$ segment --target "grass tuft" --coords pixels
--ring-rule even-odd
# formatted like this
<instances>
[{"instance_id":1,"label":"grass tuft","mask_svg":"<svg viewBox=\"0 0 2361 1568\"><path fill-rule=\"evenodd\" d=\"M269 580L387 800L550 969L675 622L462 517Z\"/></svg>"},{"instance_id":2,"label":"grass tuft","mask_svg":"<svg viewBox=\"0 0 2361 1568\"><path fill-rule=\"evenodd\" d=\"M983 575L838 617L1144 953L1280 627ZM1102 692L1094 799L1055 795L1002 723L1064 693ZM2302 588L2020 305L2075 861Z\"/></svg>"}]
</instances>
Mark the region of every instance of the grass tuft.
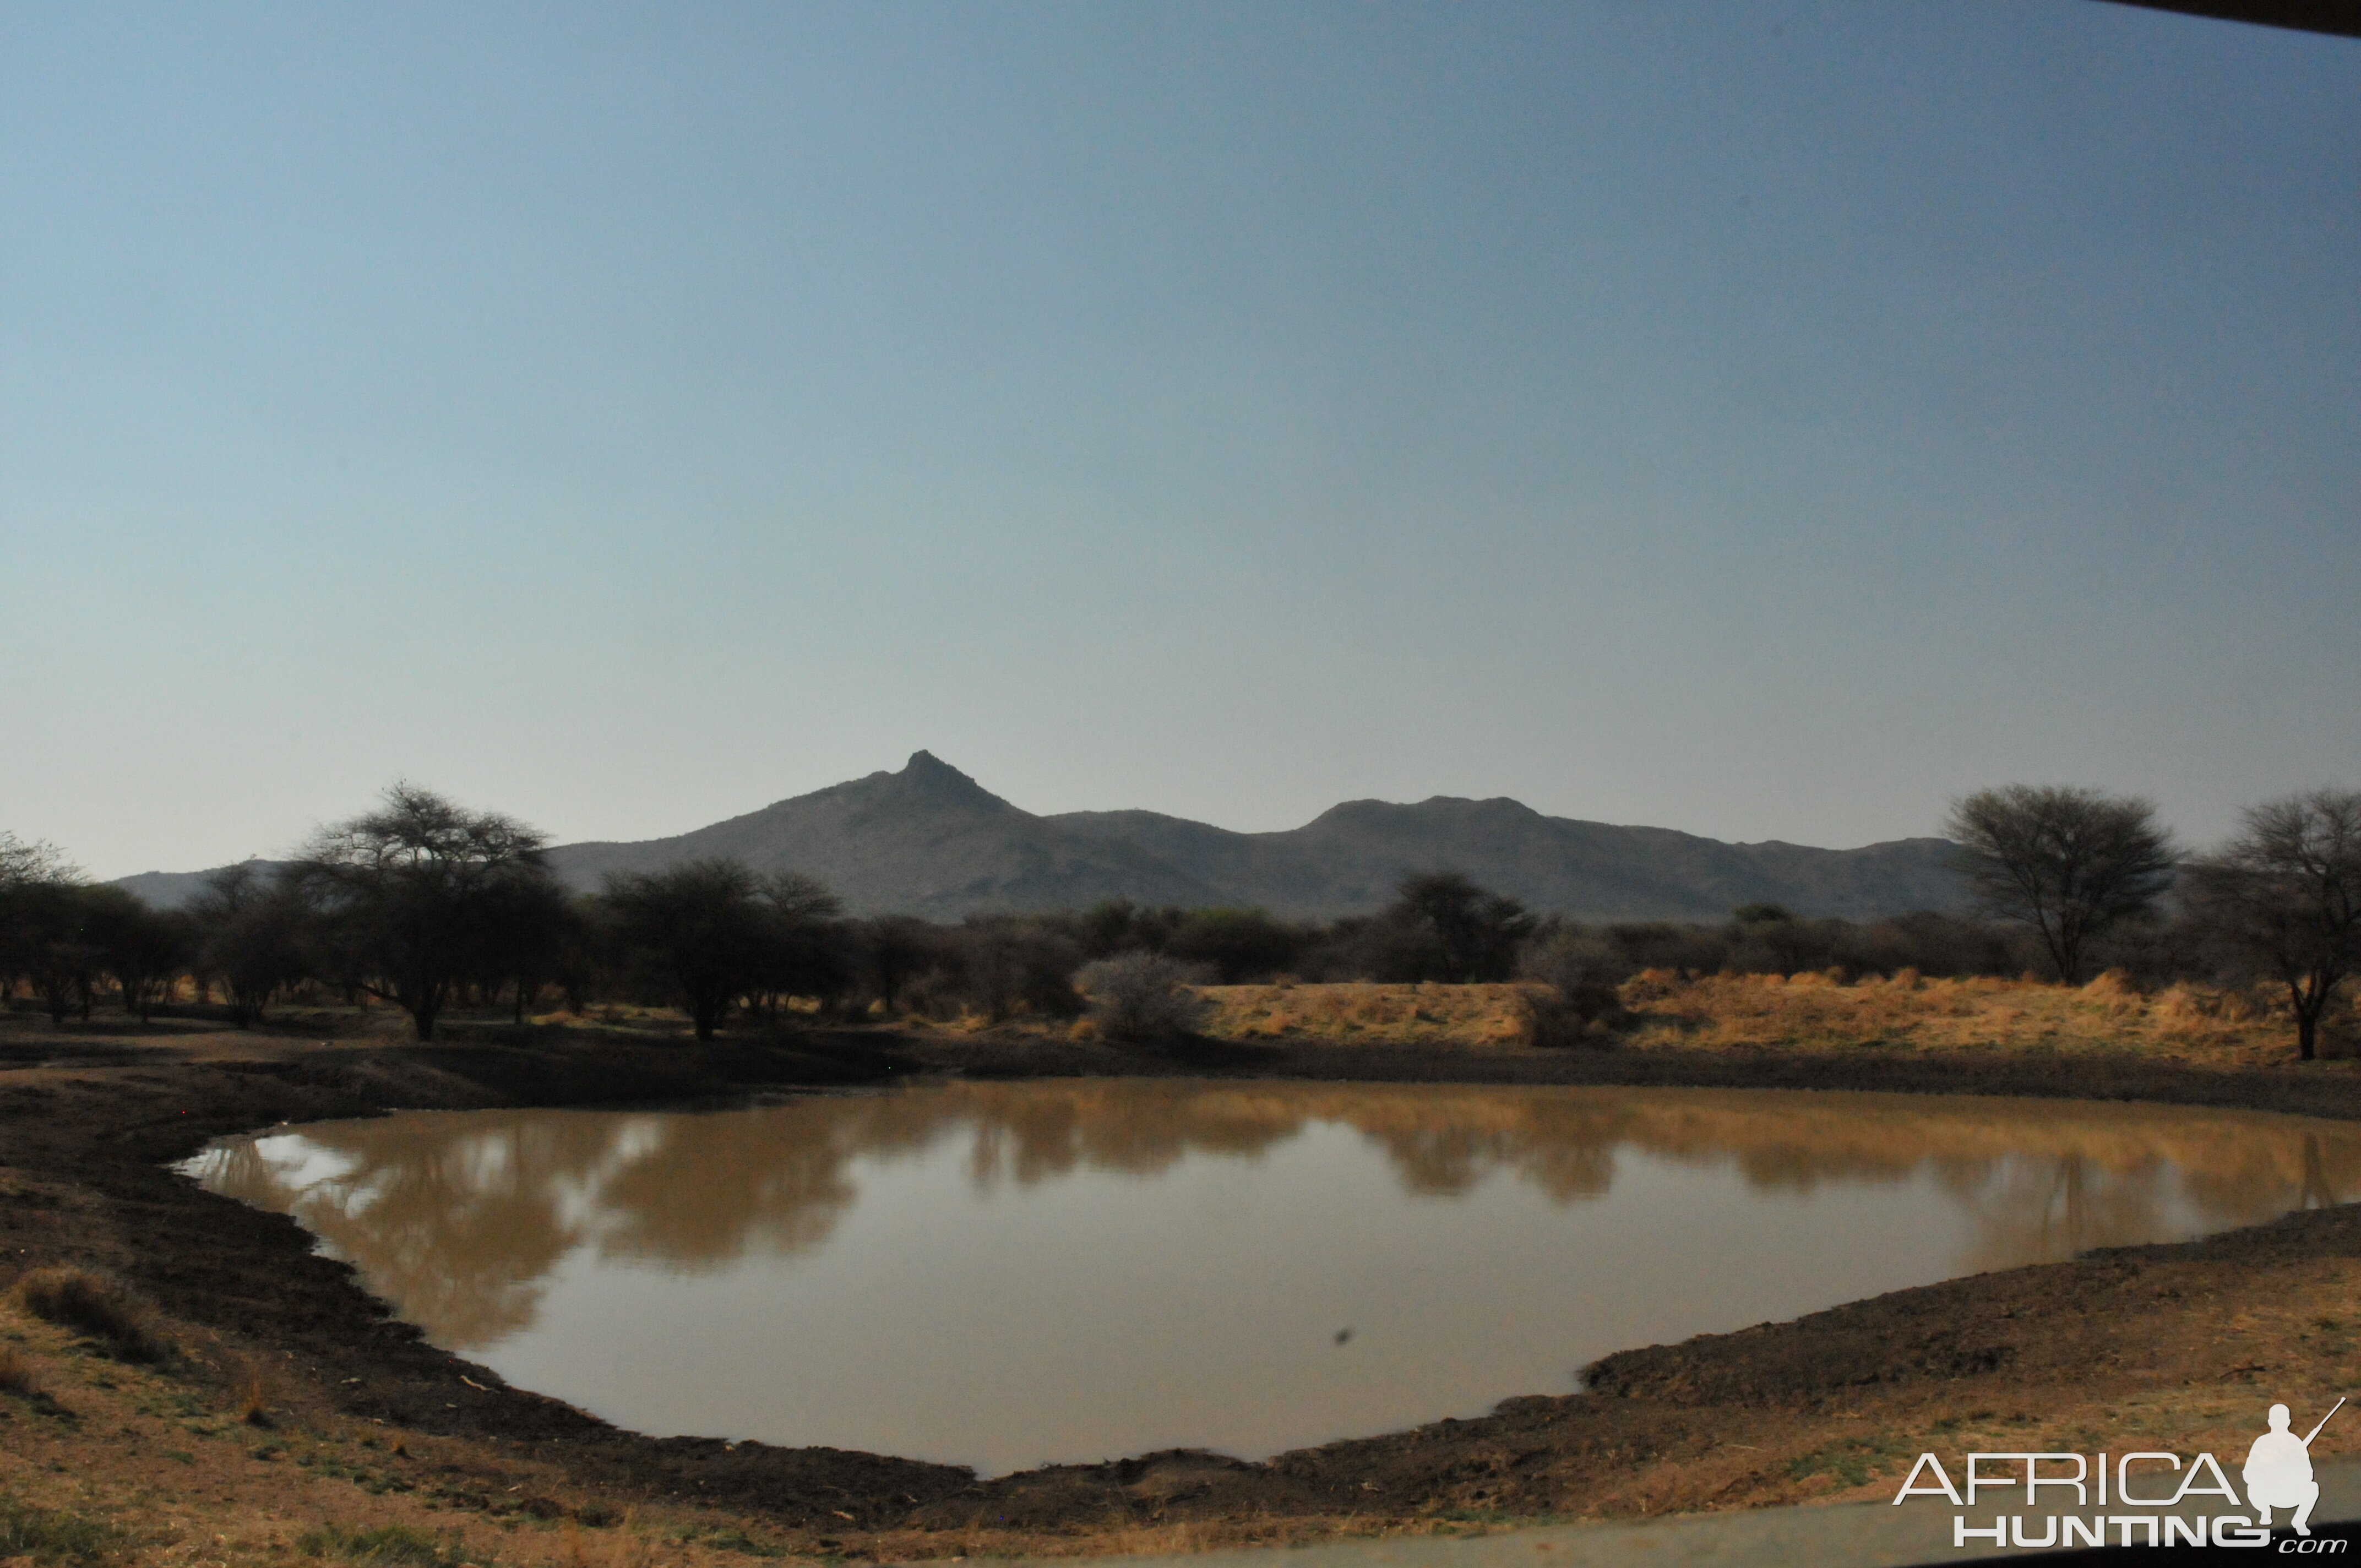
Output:
<instances>
[{"instance_id":1,"label":"grass tuft","mask_svg":"<svg viewBox=\"0 0 2361 1568\"><path fill-rule=\"evenodd\" d=\"M0 1559L42 1564L99 1564L114 1561L126 1541L122 1531L112 1526L64 1509L42 1508L0 1498Z\"/></svg>"},{"instance_id":2,"label":"grass tuft","mask_svg":"<svg viewBox=\"0 0 2361 1568\"><path fill-rule=\"evenodd\" d=\"M296 1550L304 1557L396 1568L461 1568L466 1565L491 1563L491 1556L473 1553L456 1538L438 1536L413 1526L396 1524L351 1530L331 1523L304 1532L296 1540Z\"/></svg>"},{"instance_id":3,"label":"grass tuft","mask_svg":"<svg viewBox=\"0 0 2361 1568\"><path fill-rule=\"evenodd\" d=\"M40 1393L40 1386L32 1360L13 1343L0 1343L0 1392L28 1398Z\"/></svg>"},{"instance_id":4,"label":"grass tuft","mask_svg":"<svg viewBox=\"0 0 2361 1568\"><path fill-rule=\"evenodd\" d=\"M160 1332L154 1310L125 1284L108 1276L82 1268L68 1266L38 1269L21 1278L16 1290L22 1305L37 1317L80 1331L103 1343L119 1360L151 1363L168 1358L172 1344Z\"/></svg>"},{"instance_id":5,"label":"grass tuft","mask_svg":"<svg viewBox=\"0 0 2361 1568\"><path fill-rule=\"evenodd\" d=\"M674 1539L684 1544L696 1544L712 1551L726 1551L758 1559L775 1559L789 1555L786 1547L751 1536L741 1528L733 1526L709 1527L692 1526L674 1530Z\"/></svg>"},{"instance_id":6,"label":"grass tuft","mask_svg":"<svg viewBox=\"0 0 2361 1568\"><path fill-rule=\"evenodd\" d=\"M240 1383L237 1395L237 1420L246 1425L267 1430L274 1425L267 1407L267 1392L259 1376L249 1371Z\"/></svg>"}]
</instances>

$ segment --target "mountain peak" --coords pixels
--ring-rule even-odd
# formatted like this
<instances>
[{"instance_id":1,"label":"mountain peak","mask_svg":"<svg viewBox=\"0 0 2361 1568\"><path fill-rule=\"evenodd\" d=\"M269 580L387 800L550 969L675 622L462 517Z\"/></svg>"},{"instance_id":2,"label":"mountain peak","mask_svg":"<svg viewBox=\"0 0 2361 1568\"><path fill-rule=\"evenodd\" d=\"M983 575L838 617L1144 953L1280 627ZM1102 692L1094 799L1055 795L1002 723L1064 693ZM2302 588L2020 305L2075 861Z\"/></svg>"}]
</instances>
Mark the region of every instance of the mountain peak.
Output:
<instances>
[{"instance_id":1,"label":"mountain peak","mask_svg":"<svg viewBox=\"0 0 2361 1568\"><path fill-rule=\"evenodd\" d=\"M1013 812L1016 808L981 785L975 779L923 749L912 753L902 771L883 776L895 785L904 798L914 795L942 804L988 807Z\"/></svg>"}]
</instances>

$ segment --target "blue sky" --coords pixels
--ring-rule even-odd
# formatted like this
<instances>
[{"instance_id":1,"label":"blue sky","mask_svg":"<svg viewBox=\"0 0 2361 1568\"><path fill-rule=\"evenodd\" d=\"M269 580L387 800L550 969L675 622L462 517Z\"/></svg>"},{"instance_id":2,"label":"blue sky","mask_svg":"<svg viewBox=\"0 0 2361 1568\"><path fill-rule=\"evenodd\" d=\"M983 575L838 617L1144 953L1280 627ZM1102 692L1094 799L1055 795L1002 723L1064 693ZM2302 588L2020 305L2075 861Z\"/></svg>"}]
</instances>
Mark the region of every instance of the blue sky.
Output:
<instances>
[{"instance_id":1,"label":"blue sky","mask_svg":"<svg viewBox=\"0 0 2361 1568\"><path fill-rule=\"evenodd\" d=\"M1551 814L1840 846L1935 830L1949 796L2001 781L2075 782L2148 794L2191 839L2228 831L2239 803L2361 773L2361 44L2063 0L1984 5L1224 5L0 6L0 660L12 677L0 828L54 840L104 876L280 850L405 775L568 839L665 835L933 751L1031 810L1145 806L1251 830L1293 827L1340 798L1510 795Z\"/></svg>"}]
</instances>

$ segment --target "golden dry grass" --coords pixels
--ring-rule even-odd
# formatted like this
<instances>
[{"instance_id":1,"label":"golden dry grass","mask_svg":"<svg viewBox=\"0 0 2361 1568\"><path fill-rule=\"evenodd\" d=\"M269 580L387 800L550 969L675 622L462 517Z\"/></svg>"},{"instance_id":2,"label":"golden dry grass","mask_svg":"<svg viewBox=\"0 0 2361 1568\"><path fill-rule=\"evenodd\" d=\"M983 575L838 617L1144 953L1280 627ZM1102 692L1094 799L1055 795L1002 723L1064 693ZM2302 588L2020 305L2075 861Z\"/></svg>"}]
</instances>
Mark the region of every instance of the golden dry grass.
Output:
<instances>
[{"instance_id":1,"label":"golden dry grass","mask_svg":"<svg viewBox=\"0 0 2361 1568\"><path fill-rule=\"evenodd\" d=\"M2294 1033L2283 1008L2268 992L2207 992L2183 983L2145 993L2113 971L2078 988L2011 979L1925 980L1913 971L1850 982L1822 974L1681 976L1652 970L1620 988L1630 1015L1618 1033L1625 1048L1855 1050L1937 1053L1951 1050L2130 1053L2213 1068L2256 1067L2292 1057ZM1216 1038L1444 1048L1515 1049L1530 1041L1531 1010L1521 985L1255 984L1204 989L1214 1008L1205 1033Z\"/></svg>"},{"instance_id":2,"label":"golden dry grass","mask_svg":"<svg viewBox=\"0 0 2361 1568\"><path fill-rule=\"evenodd\" d=\"M2293 1053L2292 1026L2268 998L2246 992L2206 992L2182 983L2146 994L2112 971L2081 987L1993 978L1928 981L1906 970L1894 977L1845 984L1829 976L1713 976L1686 981L1651 970L1623 988L1636 1016L1634 1044L1677 1043L1694 1047L1788 1047L1822 1050L1872 1048L1921 1053L1984 1050L2072 1053L2125 1052L2213 1068L2255 1067L2286 1059Z\"/></svg>"},{"instance_id":3,"label":"golden dry grass","mask_svg":"<svg viewBox=\"0 0 2361 1568\"><path fill-rule=\"evenodd\" d=\"M1252 1041L1286 1040L1443 1047L1513 1046L1523 1042L1527 1029L1524 988L1511 984L1408 984L1352 983L1248 985L1202 988L1214 1011L1203 1032L1213 1037Z\"/></svg>"},{"instance_id":4,"label":"golden dry grass","mask_svg":"<svg viewBox=\"0 0 2361 1568\"><path fill-rule=\"evenodd\" d=\"M14 1297L0 1298L0 1342L45 1396L14 1409L0 1428L0 1563L217 1568L320 1568L321 1563L495 1563L511 1568L732 1568L785 1552L787 1542L770 1523L686 1504L630 1509L603 1526L454 1506L445 1486L461 1475L503 1497L509 1486L568 1500L601 1500L513 1445L412 1433L339 1414L313 1397L260 1432L240 1420L246 1388L216 1383L206 1368L235 1371L244 1357L207 1331L192 1331L190 1353L165 1362L130 1365L95 1354L79 1329L34 1316Z\"/></svg>"},{"instance_id":5,"label":"golden dry grass","mask_svg":"<svg viewBox=\"0 0 2361 1568\"><path fill-rule=\"evenodd\" d=\"M269 1393L260 1375L249 1368L236 1382L236 1417L242 1424L267 1429L273 1425L269 1408Z\"/></svg>"}]
</instances>

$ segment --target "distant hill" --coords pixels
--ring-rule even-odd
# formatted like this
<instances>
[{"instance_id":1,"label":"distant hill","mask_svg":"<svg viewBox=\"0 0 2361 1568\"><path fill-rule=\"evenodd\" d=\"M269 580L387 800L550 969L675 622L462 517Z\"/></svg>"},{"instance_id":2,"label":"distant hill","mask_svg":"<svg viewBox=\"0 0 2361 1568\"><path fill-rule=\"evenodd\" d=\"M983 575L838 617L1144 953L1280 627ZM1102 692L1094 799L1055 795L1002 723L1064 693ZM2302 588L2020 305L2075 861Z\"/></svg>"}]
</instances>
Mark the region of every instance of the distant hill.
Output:
<instances>
[{"instance_id":1,"label":"distant hill","mask_svg":"<svg viewBox=\"0 0 2361 1568\"><path fill-rule=\"evenodd\" d=\"M1350 801L1290 831L1248 834L1141 810L1034 816L991 794L964 773L922 751L899 773L880 772L675 838L631 844L583 843L554 850L552 861L572 884L592 888L607 871L642 871L704 855L740 858L760 870L801 870L829 884L855 913L905 913L951 920L974 912L1059 909L1124 896L1144 905L1255 905L1286 916L1332 917L1381 907L1404 872L1446 866L1539 908L1590 918L1718 919L1745 902L1775 901L1804 914L1866 917L1961 903L1945 840L1921 838L1839 851L1772 842L1739 846L1662 828L1627 828L1544 817L1512 800L1436 797L1416 805Z\"/></svg>"},{"instance_id":2,"label":"distant hill","mask_svg":"<svg viewBox=\"0 0 2361 1568\"><path fill-rule=\"evenodd\" d=\"M115 879L113 884L129 890L156 908L180 908L193 900L203 889L203 879L221 868L212 868L206 871L176 872L152 872ZM277 872L282 863L256 857L247 861L266 879Z\"/></svg>"},{"instance_id":3,"label":"distant hill","mask_svg":"<svg viewBox=\"0 0 2361 1568\"><path fill-rule=\"evenodd\" d=\"M1063 909L1123 896L1143 905L1257 905L1289 916L1333 917L1378 909L1404 872L1447 867L1542 909L1590 919L1716 920L1746 902L1778 902L1804 915L1864 918L1962 903L1943 839L1916 838L1839 851L1775 842L1731 844L1663 828L1620 827L1543 816L1513 800L1437 797L1414 805L1345 802L1294 830L1248 835L1142 810L1034 816L993 795L959 770L921 751L898 773L880 772L672 838L631 843L577 843L551 850L552 865L571 886L594 890L607 872L651 871L702 856L741 859L760 872L801 871L827 883L855 914L903 913L951 921L972 913ZM120 883L161 905L192 896L202 873L149 872Z\"/></svg>"},{"instance_id":4,"label":"distant hill","mask_svg":"<svg viewBox=\"0 0 2361 1568\"><path fill-rule=\"evenodd\" d=\"M673 838L635 843L583 843L553 850L552 864L573 885L594 889L607 872L653 870L696 857L738 858L761 872L800 870L829 884L855 913L907 913L950 920L978 910L1041 910L1081 905L1120 894L1146 903L1210 904L1223 902L1222 891L1148 851L1071 832L1058 819L1028 814L984 790L964 773L921 751L897 773L880 772Z\"/></svg>"}]
</instances>

